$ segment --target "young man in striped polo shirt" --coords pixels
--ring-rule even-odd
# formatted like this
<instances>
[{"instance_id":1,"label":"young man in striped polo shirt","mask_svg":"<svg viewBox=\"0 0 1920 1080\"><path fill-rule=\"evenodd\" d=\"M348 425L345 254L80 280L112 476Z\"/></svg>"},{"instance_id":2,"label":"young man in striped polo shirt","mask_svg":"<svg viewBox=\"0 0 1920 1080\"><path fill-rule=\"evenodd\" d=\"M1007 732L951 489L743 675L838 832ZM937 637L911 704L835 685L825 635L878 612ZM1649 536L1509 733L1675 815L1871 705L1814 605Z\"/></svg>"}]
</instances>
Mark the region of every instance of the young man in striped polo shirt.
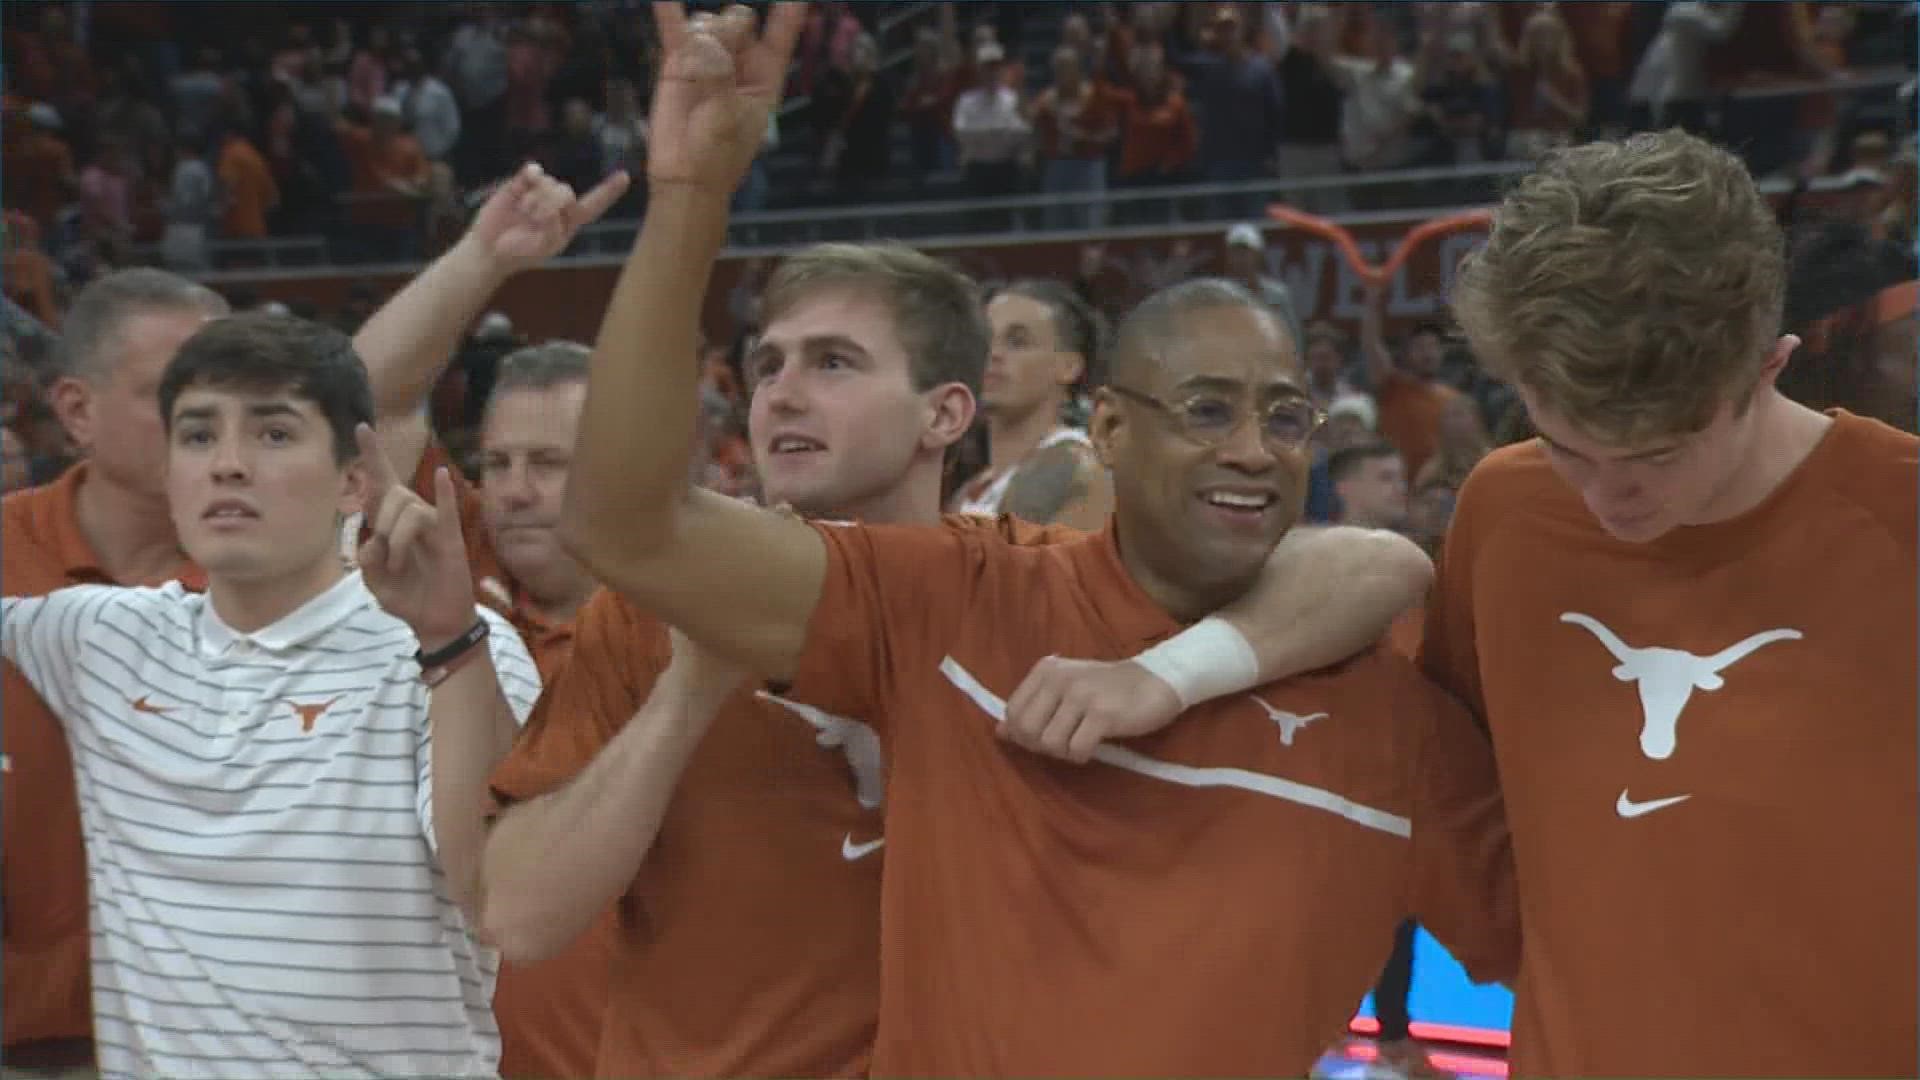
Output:
<instances>
[{"instance_id":1,"label":"young man in striped polo shirt","mask_svg":"<svg viewBox=\"0 0 1920 1080\"><path fill-rule=\"evenodd\" d=\"M184 344L161 380L160 400L167 436L166 492L184 550L208 575L208 592L81 585L33 599L5 599L0 645L65 724L75 760L91 881L95 1031L102 1075L493 1075L500 1045L490 1006L496 960L468 931L480 836L466 807L484 798L486 772L509 745L539 689L531 658L504 620L475 606L448 475L436 476L437 509L403 487L374 442L368 374L344 335L298 320L244 315L211 323ZM336 547L343 516L363 509L374 528L356 571L343 566Z\"/></svg>"}]
</instances>

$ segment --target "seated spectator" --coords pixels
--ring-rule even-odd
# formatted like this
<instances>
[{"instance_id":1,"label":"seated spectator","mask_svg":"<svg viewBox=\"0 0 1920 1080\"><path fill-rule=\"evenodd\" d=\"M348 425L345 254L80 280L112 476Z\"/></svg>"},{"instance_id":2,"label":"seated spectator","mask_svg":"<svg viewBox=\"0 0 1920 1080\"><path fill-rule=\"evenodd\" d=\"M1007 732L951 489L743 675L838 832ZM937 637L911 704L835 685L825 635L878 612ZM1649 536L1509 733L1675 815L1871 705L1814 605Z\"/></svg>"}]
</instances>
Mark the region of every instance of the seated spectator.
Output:
<instances>
[{"instance_id":1,"label":"seated spectator","mask_svg":"<svg viewBox=\"0 0 1920 1080\"><path fill-rule=\"evenodd\" d=\"M952 159L952 139L951 126L955 101L962 88L957 55L932 28L924 27L916 34L912 65L898 111L907 124L911 154L916 180L946 168Z\"/></svg>"},{"instance_id":2,"label":"seated spectator","mask_svg":"<svg viewBox=\"0 0 1920 1080\"><path fill-rule=\"evenodd\" d=\"M266 237L268 216L279 205L280 193L271 170L253 143L237 131L229 131L221 142L217 171L225 206L222 234L229 239L259 239Z\"/></svg>"},{"instance_id":3,"label":"seated spectator","mask_svg":"<svg viewBox=\"0 0 1920 1080\"><path fill-rule=\"evenodd\" d=\"M175 148L176 160L164 207L166 225L162 240L162 262L167 268L182 273L202 272L212 268L208 244L210 228L218 218L221 210L217 183L213 170L205 160L201 143L202 135L178 137Z\"/></svg>"},{"instance_id":4,"label":"seated spectator","mask_svg":"<svg viewBox=\"0 0 1920 1080\"><path fill-rule=\"evenodd\" d=\"M362 256L376 260L395 261L418 257L421 213L430 175L429 165L416 139L402 130L401 106L389 96L376 103L370 128L342 121L336 128L353 170L352 202L349 219L356 227L355 231Z\"/></svg>"}]
</instances>

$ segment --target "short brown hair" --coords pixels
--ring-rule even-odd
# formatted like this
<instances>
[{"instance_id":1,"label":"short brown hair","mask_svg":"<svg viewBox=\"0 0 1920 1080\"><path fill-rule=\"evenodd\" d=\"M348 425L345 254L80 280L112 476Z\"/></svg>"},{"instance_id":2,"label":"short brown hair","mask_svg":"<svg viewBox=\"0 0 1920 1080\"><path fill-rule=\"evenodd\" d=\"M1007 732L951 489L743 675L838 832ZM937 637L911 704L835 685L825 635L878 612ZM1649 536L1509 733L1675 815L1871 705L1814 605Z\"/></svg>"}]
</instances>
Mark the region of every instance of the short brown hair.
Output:
<instances>
[{"instance_id":1,"label":"short brown hair","mask_svg":"<svg viewBox=\"0 0 1920 1080\"><path fill-rule=\"evenodd\" d=\"M178 275L154 268L133 268L112 272L89 283L76 297L62 324L58 358L61 373L94 380L110 376L118 359L119 334L124 322L135 315L152 312L191 312L217 318L230 314L228 302L215 291Z\"/></svg>"},{"instance_id":2,"label":"short brown hair","mask_svg":"<svg viewBox=\"0 0 1920 1080\"><path fill-rule=\"evenodd\" d=\"M809 295L830 288L871 289L886 303L895 320L896 330L909 362L914 388L923 391L945 383L961 383L978 395L990 347L990 336L978 287L967 275L921 252L899 244L818 244L785 259L769 279L762 300L762 325L768 324Z\"/></svg>"},{"instance_id":3,"label":"short brown hair","mask_svg":"<svg viewBox=\"0 0 1920 1080\"><path fill-rule=\"evenodd\" d=\"M1452 300L1454 313L1484 367L1495 376L1526 389L1546 406L1596 438L1629 444L1703 429L1726 399L1744 409L1781 327L1785 269L1784 235L1745 167L1734 155L1686 133L1671 131L1587 144L1553 153L1502 201L1486 246L1463 261Z\"/></svg>"}]
</instances>

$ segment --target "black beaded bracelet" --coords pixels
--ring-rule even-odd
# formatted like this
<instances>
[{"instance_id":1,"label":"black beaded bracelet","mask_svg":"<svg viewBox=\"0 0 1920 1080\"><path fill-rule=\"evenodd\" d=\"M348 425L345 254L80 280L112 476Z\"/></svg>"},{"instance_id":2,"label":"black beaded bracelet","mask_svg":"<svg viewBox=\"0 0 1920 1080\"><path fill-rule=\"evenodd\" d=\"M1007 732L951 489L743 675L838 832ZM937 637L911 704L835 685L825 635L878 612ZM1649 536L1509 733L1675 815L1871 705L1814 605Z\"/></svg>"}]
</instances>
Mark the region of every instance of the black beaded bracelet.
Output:
<instances>
[{"instance_id":1,"label":"black beaded bracelet","mask_svg":"<svg viewBox=\"0 0 1920 1080\"><path fill-rule=\"evenodd\" d=\"M423 670L442 668L475 646L486 640L490 633L490 623L484 618L478 618L472 627L453 641L429 654L417 649L414 659Z\"/></svg>"}]
</instances>

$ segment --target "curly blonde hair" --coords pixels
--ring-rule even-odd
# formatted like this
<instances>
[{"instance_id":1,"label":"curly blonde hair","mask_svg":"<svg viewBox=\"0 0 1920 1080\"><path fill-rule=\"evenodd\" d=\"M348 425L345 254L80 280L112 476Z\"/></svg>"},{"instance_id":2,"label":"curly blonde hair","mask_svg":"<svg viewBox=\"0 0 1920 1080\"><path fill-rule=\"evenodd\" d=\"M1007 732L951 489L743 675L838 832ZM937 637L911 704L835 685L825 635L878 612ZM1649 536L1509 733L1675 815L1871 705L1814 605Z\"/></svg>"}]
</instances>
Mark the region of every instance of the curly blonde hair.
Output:
<instances>
[{"instance_id":1,"label":"curly blonde hair","mask_svg":"<svg viewBox=\"0 0 1920 1080\"><path fill-rule=\"evenodd\" d=\"M1487 244L1463 261L1451 302L1455 316L1486 370L1520 388L1592 437L1625 445L1697 432L1730 400L1744 411L1781 327L1785 271L1784 234L1743 164L1735 156L1692 135L1671 131L1583 145L1553 153L1501 202Z\"/></svg>"}]
</instances>

